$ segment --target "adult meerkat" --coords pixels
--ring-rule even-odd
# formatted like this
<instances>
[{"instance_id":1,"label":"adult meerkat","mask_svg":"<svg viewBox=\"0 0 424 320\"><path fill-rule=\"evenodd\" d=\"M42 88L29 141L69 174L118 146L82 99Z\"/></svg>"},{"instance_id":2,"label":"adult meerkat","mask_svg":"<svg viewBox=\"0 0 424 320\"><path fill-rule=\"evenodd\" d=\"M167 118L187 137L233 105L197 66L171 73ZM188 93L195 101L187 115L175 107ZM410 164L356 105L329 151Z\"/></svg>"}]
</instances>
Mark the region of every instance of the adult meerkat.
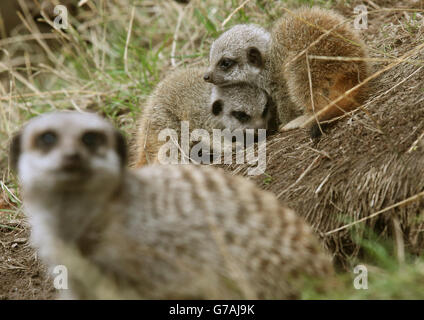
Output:
<instances>
[{"instance_id":1,"label":"adult meerkat","mask_svg":"<svg viewBox=\"0 0 424 320\"><path fill-rule=\"evenodd\" d=\"M228 129L232 132L237 130L254 129L266 129L275 130L271 120L275 108L266 92L257 87L245 83L232 85L225 89L212 85L201 80L206 70L205 68L192 68L174 71L160 82L148 100L142 112L138 125L135 142L135 167L140 167L146 164L158 162L159 148L166 143L159 139L159 133L165 129L173 129L181 138L181 124L183 120L188 122L190 130L199 129L205 130L212 135L212 129Z\"/></svg>"},{"instance_id":2,"label":"adult meerkat","mask_svg":"<svg viewBox=\"0 0 424 320\"><path fill-rule=\"evenodd\" d=\"M154 165L131 171L126 169L124 139L110 124L96 115L72 112L46 114L32 119L12 141L10 150L11 166L17 170L26 213L32 227L31 239L41 258L48 266L65 265L68 269L70 297L79 298L131 297L148 299L185 298L221 299L226 298L292 298L298 295L304 276L318 278L329 276L333 273L332 264L309 228L293 211L282 207L274 195L259 189L251 182L243 178L226 174L223 170L205 166L180 166ZM115 292L97 290L101 283L103 288L114 288Z\"/></svg>"},{"instance_id":3,"label":"adult meerkat","mask_svg":"<svg viewBox=\"0 0 424 320\"><path fill-rule=\"evenodd\" d=\"M368 70L367 62L363 60L348 61L311 59L307 61L306 55L365 59L368 55L365 46L356 31L347 24L343 17L333 11L316 8L298 9L289 14L285 14L273 27L271 32L254 25L238 25L225 32L212 44L210 54L210 68L204 76L205 81L221 86L237 83L250 83L262 88L271 94L277 106L281 131L302 127L310 127L317 121L325 121L343 114L359 106L366 99L367 86L363 85L341 98L332 106L323 110L330 102L335 100L367 78Z\"/></svg>"}]
</instances>

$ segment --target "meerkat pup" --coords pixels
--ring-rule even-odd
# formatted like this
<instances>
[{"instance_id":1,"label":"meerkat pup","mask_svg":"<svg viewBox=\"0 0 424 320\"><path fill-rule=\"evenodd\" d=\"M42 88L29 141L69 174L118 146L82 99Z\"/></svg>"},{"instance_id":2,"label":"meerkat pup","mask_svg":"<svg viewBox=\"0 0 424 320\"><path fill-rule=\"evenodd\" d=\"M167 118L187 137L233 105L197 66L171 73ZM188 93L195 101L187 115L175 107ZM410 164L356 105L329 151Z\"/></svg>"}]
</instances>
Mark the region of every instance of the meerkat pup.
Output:
<instances>
[{"instance_id":1,"label":"meerkat pup","mask_svg":"<svg viewBox=\"0 0 424 320\"><path fill-rule=\"evenodd\" d=\"M96 115L73 112L59 112L42 115L31 120L11 142L11 165L17 170L26 213L32 227L31 239L41 258L51 269L60 264L68 268L69 292L65 297L84 298L130 297L150 299L185 298L219 299L230 298L267 298L274 299L297 298L305 277L320 278L333 275L332 263L308 226L291 210L282 207L274 195L259 189L251 182L243 178L227 174L221 169L204 166L190 166L154 165L131 171L125 168L126 152L124 138L110 124ZM97 283L116 292L97 290Z\"/></svg>"},{"instance_id":2,"label":"meerkat pup","mask_svg":"<svg viewBox=\"0 0 424 320\"><path fill-rule=\"evenodd\" d=\"M273 27L271 32L255 25L238 25L225 32L212 44L210 54L210 67L203 80L221 86L237 83L250 83L262 88L271 94L276 104L282 132L299 127L309 127L318 121L324 121L341 115L359 106L366 99L367 86L363 85L356 89L352 89L368 76L367 52L364 44L355 30L348 24L342 16L330 10L315 8L298 9L284 15ZM331 57L356 58L365 60L336 60ZM312 58L307 59L307 55L327 57L322 59ZM333 101L337 101L330 108L322 110ZM345 95L348 90L352 91Z\"/></svg>"},{"instance_id":3,"label":"meerkat pup","mask_svg":"<svg viewBox=\"0 0 424 320\"><path fill-rule=\"evenodd\" d=\"M240 130L244 133L244 129L276 129L270 120L274 118L270 115L276 110L266 92L257 87L245 83L232 85L224 90L201 80L206 70L205 68L193 68L174 71L162 81L158 85L148 100L142 112L138 125L135 142L135 167L140 167L146 164L158 162L159 149L165 144L165 139L160 138L160 134L166 130L172 130L177 133L176 141L181 138L182 122L187 121L190 130L201 129L205 130L212 136L213 129L228 130L232 132ZM209 142L209 148L213 145Z\"/></svg>"}]
</instances>

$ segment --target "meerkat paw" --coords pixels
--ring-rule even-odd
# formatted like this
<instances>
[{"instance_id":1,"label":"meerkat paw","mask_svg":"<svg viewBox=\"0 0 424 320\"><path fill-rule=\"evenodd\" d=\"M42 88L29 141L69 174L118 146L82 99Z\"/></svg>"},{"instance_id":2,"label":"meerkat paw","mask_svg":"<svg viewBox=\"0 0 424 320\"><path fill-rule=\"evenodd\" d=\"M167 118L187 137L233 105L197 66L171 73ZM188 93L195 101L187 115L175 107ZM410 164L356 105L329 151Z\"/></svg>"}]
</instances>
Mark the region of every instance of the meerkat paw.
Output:
<instances>
[{"instance_id":1,"label":"meerkat paw","mask_svg":"<svg viewBox=\"0 0 424 320\"><path fill-rule=\"evenodd\" d=\"M279 127L279 131L282 132L288 131L302 127L303 123L310 117L307 115L303 115L296 118L286 124L282 125Z\"/></svg>"}]
</instances>

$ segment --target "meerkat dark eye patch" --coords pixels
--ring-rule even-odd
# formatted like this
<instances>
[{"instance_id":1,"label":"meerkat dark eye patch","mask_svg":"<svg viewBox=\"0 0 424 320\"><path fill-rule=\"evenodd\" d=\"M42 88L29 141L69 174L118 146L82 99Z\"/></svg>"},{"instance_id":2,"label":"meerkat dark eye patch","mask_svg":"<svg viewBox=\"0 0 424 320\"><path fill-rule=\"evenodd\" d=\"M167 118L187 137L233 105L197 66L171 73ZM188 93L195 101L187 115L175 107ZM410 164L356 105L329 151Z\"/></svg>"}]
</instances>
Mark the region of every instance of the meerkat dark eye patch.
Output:
<instances>
[{"instance_id":1,"label":"meerkat dark eye patch","mask_svg":"<svg viewBox=\"0 0 424 320\"><path fill-rule=\"evenodd\" d=\"M223 58L219 61L218 65L221 69L221 70L225 71L231 68L236 62L234 60L227 58Z\"/></svg>"},{"instance_id":2,"label":"meerkat dark eye patch","mask_svg":"<svg viewBox=\"0 0 424 320\"><path fill-rule=\"evenodd\" d=\"M85 146L86 146L90 149L94 150L103 145L106 144L107 138L105 134L101 132L91 131L87 131L89 132L84 133L81 139Z\"/></svg>"},{"instance_id":3,"label":"meerkat dark eye patch","mask_svg":"<svg viewBox=\"0 0 424 320\"><path fill-rule=\"evenodd\" d=\"M212 105L212 111L213 115L217 116L218 115L222 112L223 108L223 102L220 100L216 100Z\"/></svg>"},{"instance_id":4,"label":"meerkat dark eye patch","mask_svg":"<svg viewBox=\"0 0 424 320\"><path fill-rule=\"evenodd\" d=\"M247 59L249 63L253 65L258 67L262 67L263 65L263 61L262 56L259 50L255 47L251 47L247 49Z\"/></svg>"},{"instance_id":5,"label":"meerkat dark eye patch","mask_svg":"<svg viewBox=\"0 0 424 320\"><path fill-rule=\"evenodd\" d=\"M58 138L57 134L53 131L45 131L37 136L35 142L36 146L41 149L46 150L48 150L57 144Z\"/></svg>"},{"instance_id":6,"label":"meerkat dark eye patch","mask_svg":"<svg viewBox=\"0 0 424 320\"><path fill-rule=\"evenodd\" d=\"M252 118L247 113L240 111L232 111L231 114L234 117L241 123L246 123Z\"/></svg>"}]
</instances>

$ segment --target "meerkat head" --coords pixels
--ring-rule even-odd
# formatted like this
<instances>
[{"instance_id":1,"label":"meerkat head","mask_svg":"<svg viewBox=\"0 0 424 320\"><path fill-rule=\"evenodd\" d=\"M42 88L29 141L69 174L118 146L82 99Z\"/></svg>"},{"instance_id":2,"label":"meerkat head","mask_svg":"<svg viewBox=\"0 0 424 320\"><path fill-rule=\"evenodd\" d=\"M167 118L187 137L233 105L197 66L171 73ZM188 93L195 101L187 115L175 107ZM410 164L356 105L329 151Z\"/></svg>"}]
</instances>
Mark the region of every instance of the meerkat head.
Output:
<instances>
[{"instance_id":1,"label":"meerkat head","mask_svg":"<svg viewBox=\"0 0 424 320\"><path fill-rule=\"evenodd\" d=\"M207 72L204 76L204 80L219 86L229 85L239 83L248 83L257 85L257 78L261 73L265 67L270 47L271 39L269 32L263 28L255 25L250 24L248 25L237 25L225 32L217 39L213 42L210 52L210 66Z\"/></svg>"},{"instance_id":2,"label":"meerkat head","mask_svg":"<svg viewBox=\"0 0 424 320\"><path fill-rule=\"evenodd\" d=\"M255 129L268 129L268 125L272 115L273 104L271 99L264 90L254 86L245 84L241 84L231 86L221 87L213 86L211 94L211 102L210 106L212 114L216 118L221 127L232 131L236 130Z\"/></svg>"},{"instance_id":3,"label":"meerkat head","mask_svg":"<svg viewBox=\"0 0 424 320\"><path fill-rule=\"evenodd\" d=\"M72 112L55 112L45 114L30 120L19 133L12 140L10 147L10 163L12 168L16 170L24 193L40 193L36 191L85 191L90 190L97 192L106 186L110 185L112 181L118 181L124 167L126 159L126 149L124 137L109 123L95 114Z\"/></svg>"}]
</instances>

